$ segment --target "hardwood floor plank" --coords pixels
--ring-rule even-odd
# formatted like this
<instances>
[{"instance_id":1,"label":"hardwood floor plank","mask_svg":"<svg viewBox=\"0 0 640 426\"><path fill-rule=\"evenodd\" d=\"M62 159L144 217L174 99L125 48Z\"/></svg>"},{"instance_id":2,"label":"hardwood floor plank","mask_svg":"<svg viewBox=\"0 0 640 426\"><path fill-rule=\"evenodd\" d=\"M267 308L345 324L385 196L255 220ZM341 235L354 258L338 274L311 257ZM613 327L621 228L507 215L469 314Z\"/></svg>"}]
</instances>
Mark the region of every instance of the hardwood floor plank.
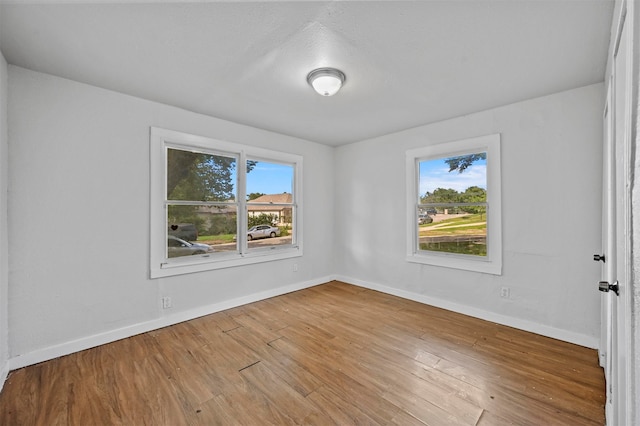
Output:
<instances>
[{"instance_id":1,"label":"hardwood floor plank","mask_svg":"<svg viewBox=\"0 0 640 426\"><path fill-rule=\"evenodd\" d=\"M39 381L43 387L41 395L42 404L47 410L36 410L36 415L34 423L38 425L59 424L66 424L69 420L69 414L66 409L67 399L67 391L70 385L67 378L58 374L58 370L60 362L56 363L47 363L43 364L39 374Z\"/></svg>"},{"instance_id":2,"label":"hardwood floor plank","mask_svg":"<svg viewBox=\"0 0 640 426\"><path fill-rule=\"evenodd\" d=\"M244 318L245 322L249 318L268 330L275 332L288 326L288 324L284 315L279 315L278 311L271 309L264 309L268 307L268 302L264 301L260 301L255 304L248 305L246 311L246 315L233 318L238 322L241 323L240 318Z\"/></svg>"},{"instance_id":3,"label":"hardwood floor plank","mask_svg":"<svg viewBox=\"0 0 640 426\"><path fill-rule=\"evenodd\" d=\"M211 353L218 353L231 365L238 371L261 360L259 356L253 351L236 341L226 333L222 332L210 333L207 339L208 343L200 349L202 349Z\"/></svg>"},{"instance_id":4,"label":"hardwood floor plank","mask_svg":"<svg viewBox=\"0 0 640 426\"><path fill-rule=\"evenodd\" d=\"M386 400L397 406L410 415L427 425L438 426L451 425L449 426L471 425L475 425L476 421L471 422L466 421L455 415L425 400L414 395L406 395L393 391L383 393L382 397Z\"/></svg>"},{"instance_id":5,"label":"hardwood floor plank","mask_svg":"<svg viewBox=\"0 0 640 426\"><path fill-rule=\"evenodd\" d=\"M341 369L351 377L369 388L376 389L383 395L407 396L404 405L416 405L435 406L428 412L430 417L424 418L420 414L407 410L416 418L428 424L428 418L442 420L446 418L459 424L475 424L483 409L463 399L457 397L453 391L447 392L441 387L423 380L414 373L423 366L413 359L397 353L393 357L384 352L372 350L372 345L360 345L339 336L329 342L327 348L341 354ZM387 365L384 369L377 368L381 365ZM391 401L397 405L399 400ZM391 362L392 357L396 362Z\"/></svg>"},{"instance_id":6,"label":"hardwood floor plank","mask_svg":"<svg viewBox=\"0 0 640 426\"><path fill-rule=\"evenodd\" d=\"M358 407L379 424L388 424L401 410L396 406L383 399L377 390L366 387L343 372L340 363L326 358L324 355L306 351L284 338L282 338L270 343L271 346L282 352L287 354L315 376L326 384L342 399Z\"/></svg>"},{"instance_id":7,"label":"hardwood floor plank","mask_svg":"<svg viewBox=\"0 0 640 426\"><path fill-rule=\"evenodd\" d=\"M478 387L468 383L464 378L455 380L447 373L446 369L441 370L437 367L432 369L424 369L418 374L428 382L436 383L444 388L454 392L458 397L463 398L485 409L482 417L498 418L502 419L498 424L530 425L540 424L541 419L554 420L563 424L572 424L572 422L579 422L582 416L561 411L557 412L547 411L541 418L539 413L545 411L547 406L527 397L524 386L519 390L513 387L502 386L499 381L494 383L490 382L485 383Z\"/></svg>"},{"instance_id":8,"label":"hardwood floor plank","mask_svg":"<svg viewBox=\"0 0 640 426\"><path fill-rule=\"evenodd\" d=\"M209 401L199 406L196 411L197 420L194 424L207 426L212 425L251 425L260 423L266 425L277 425L271 416L272 410L269 410L266 415L261 405L256 404L253 399L237 391L233 391L223 395L220 395ZM247 405L253 405L253 409L250 411L243 408ZM293 421L289 420L288 422L283 421L281 424L287 424L294 425ZM260 419L256 418L258 416L262 417Z\"/></svg>"},{"instance_id":9,"label":"hardwood floor plank","mask_svg":"<svg viewBox=\"0 0 640 426\"><path fill-rule=\"evenodd\" d=\"M522 358L525 356L536 369L556 376L560 376L577 383L581 383L587 386L604 386L603 378L598 374L601 368L597 363L597 359L593 358L589 359L589 364L582 364L578 369L577 358L573 357L573 353L567 353L564 357L561 352L555 352L550 350L546 350L542 347L523 340L514 340L506 341L502 339L495 339L491 341L478 341L474 347L477 351L481 351L485 353L500 354L497 359L514 364L519 364Z\"/></svg>"},{"instance_id":10,"label":"hardwood floor plank","mask_svg":"<svg viewBox=\"0 0 640 426\"><path fill-rule=\"evenodd\" d=\"M572 412L577 415L579 414L594 418L600 411L597 405L605 403L602 393L595 391L594 387L583 384L581 379L573 380L566 378L559 368L553 373L548 373L548 362L541 362L533 357L529 356L527 365L523 365L521 361L526 354L522 354L519 358L512 358L508 355L497 358L502 366L503 372L510 373L513 377L518 376L526 386L525 394L532 398L566 411L566 407L571 407ZM497 350L492 350L492 354L497 354Z\"/></svg>"},{"instance_id":11,"label":"hardwood floor plank","mask_svg":"<svg viewBox=\"0 0 640 426\"><path fill-rule=\"evenodd\" d=\"M319 408L319 413L314 413L306 417L303 424L324 425L374 425L379 424L358 407L336 395L328 386L322 386L309 394L307 398Z\"/></svg>"},{"instance_id":12,"label":"hardwood floor plank","mask_svg":"<svg viewBox=\"0 0 640 426\"><path fill-rule=\"evenodd\" d=\"M196 418L193 424L202 425L212 425L216 424L225 425L293 425L297 424L288 415L270 401L267 395L257 389L247 380L238 373L233 386L224 393L202 404L196 408Z\"/></svg>"},{"instance_id":13,"label":"hardwood floor plank","mask_svg":"<svg viewBox=\"0 0 640 426\"><path fill-rule=\"evenodd\" d=\"M276 315L280 315L286 322L289 326L293 325L302 326L317 333L325 332L326 334L322 337L329 340L335 336L317 327L319 321L309 321L310 319L315 317L309 315L309 310L297 304L292 304L289 300L284 297L276 297L264 301L269 307L270 312L275 312Z\"/></svg>"},{"instance_id":14,"label":"hardwood floor plank","mask_svg":"<svg viewBox=\"0 0 640 426\"><path fill-rule=\"evenodd\" d=\"M40 396L40 382L37 378L36 372L41 364L37 364L27 368L23 368L10 372L4 384L3 393L0 394L0 424L18 425L23 424L35 425L35 417L41 410L38 403ZM7 396L8 392L12 395Z\"/></svg>"},{"instance_id":15,"label":"hardwood floor plank","mask_svg":"<svg viewBox=\"0 0 640 426\"><path fill-rule=\"evenodd\" d=\"M228 334L251 349L259 355L262 362L269 366L276 374L290 386L303 396L306 396L324 384L296 362L282 353L275 350L261 339L249 329L242 327L237 329L232 330Z\"/></svg>"},{"instance_id":16,"label":"hardwood floor plank","mask_svg":"<svg viewBox=\"0 0 640 426\"><path fill-rule=\"evenodd\" d=\"M604 376L595 351L367 289L333 281L329 283L209 315L11 372L0 395L0 425L321 425L583 425L604 425Z\"/></svg>"},{"instance_id":17,"label":"hardwood floor plank","mask_svg":"<svg viewBox=\"0 0 640 426\"><path fill-rule=\"evenodd\" d=\"M262 322L248 315L240 315L233 318L243 327L241 327L227 332L227 335L232 335L234 330L235 331L240 328L244 328L246 330L251 330L253 334L261 340L265 344L271 341L278 339L281 335L275 332L267 326ZM284 327L280 327L278 330L282 329Z\"/></svg>"},{"instance_id":18,"label":"hardwood floor plank","mask_svg":"<svg viewBox=\"0 0 640 426\"><path fill-rule=\"evenodd\" d=\"M242 376L246 378L255 388L259 390L276 406L294 420L296 424L303 424L305 418L315 413L320 414L315 406L292 388L263 363L259 362L241 371Z\"/></svg>"},{"instance_id":19,"label":"hardwood floor plank","mask_svg":"<svg viewBox=\"0 0 640 426\"><path fill-rule=\"evenodd\" d=\"M234 329L240 326L227 311L222 311L194 319L189 321L189 323L198 329L205 335L214 330L218 330L224 332Z\"/></svg>"}]
</instances>

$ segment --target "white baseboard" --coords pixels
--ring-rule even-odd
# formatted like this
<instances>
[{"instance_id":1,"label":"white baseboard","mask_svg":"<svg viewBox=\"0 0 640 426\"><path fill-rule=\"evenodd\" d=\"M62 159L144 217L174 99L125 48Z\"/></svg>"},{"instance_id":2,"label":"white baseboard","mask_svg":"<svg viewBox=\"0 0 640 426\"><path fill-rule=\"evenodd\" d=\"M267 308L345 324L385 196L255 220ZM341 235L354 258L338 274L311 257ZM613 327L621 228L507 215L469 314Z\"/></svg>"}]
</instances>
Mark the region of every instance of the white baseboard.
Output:
<instances>
[{"instance_id":1,"label":"white baseboard","mask_svg":"<svg viewBox=\"0 0 640 426\"><path fill-rule=\"evenodd\" d=\"M599 338L552 327L541 324L535 322L500 314L445 300L406 291L379 284L339 275L334 279L347 283L393 295L462 314L537 334L594 349L599 348Z\"/></svg>"},{"instance_id":2,"label":"white baseboard","mask_svg":"<svg viewBox=\"0 0 640 426\"><path fill-rule=\"evenodd\" d=\"M605 368L606 364L606 353L603 348L598 348L598 355L599 363L600 367Z\"/></svg>"},{"instance_id":3,"label":"white baseboard","mask_svg":"<svg viewBox=\"0 0 640 426\"><path fill-rule=\"evenodd\" d=\"M0 371L0 374L13 370L98 346L182 322L228 309L311 287L328 282L335 279L331 276L293 284L245 296L230 300L180 312L149 321L105 332L40 349L9 359L4 371Z\"/></svg>"},{"instance_id":4,"label":"white baseboard","mask_svg":"<svg viewBox=\"0 0 640 426\"><path fill-rule=\"evenodd\" d=\"M345 276L327 276L321 278L277 288L177 313L152 320L43 348L11 358L0 369L0 390L9 372L13 370L98 346L210 314L239 306L311 287L335 280L378 291L489 321L595 349L599 346L599 339L589 336L539 324L534 322L495 313L441 299L435 298Z\"/></svg>"},{"instance_id":5,"label":"white baseboard","mask_svg":"<svg viewBox=\"0 0 640 426\"><path fill-rule=\"evenodd\" d=\"M0 368L0 392L3 388L3 386L8 376L10 370L9 365L9 361L6 361Z\"/></svg>"}]
</instances>

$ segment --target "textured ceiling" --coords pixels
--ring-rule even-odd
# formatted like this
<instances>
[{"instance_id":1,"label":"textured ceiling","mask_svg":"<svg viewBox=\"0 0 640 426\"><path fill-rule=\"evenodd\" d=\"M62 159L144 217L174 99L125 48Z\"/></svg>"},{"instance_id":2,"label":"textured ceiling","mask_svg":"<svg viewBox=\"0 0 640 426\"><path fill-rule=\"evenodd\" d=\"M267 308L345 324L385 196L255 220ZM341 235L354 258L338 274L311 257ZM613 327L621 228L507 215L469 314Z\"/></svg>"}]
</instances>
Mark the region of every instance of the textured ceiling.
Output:
<instances>
[{"instance_id":1,"label":"textured ceiling","mask_svg":"<svg viewBox=\"0 0 640 426\"><path fill-rule=\"evenodd\" d=\"M8 63L221 118L330 145L339 145L527 99L599 82L604 78L613 2L608 0L494 0L448 1L294 1L136 2L4 2L0 7L0 47ZM306 73L322 65L340 68L347 76L347 85L334 97L320 97L306 84Z\"/></svg>"}]
</instances>

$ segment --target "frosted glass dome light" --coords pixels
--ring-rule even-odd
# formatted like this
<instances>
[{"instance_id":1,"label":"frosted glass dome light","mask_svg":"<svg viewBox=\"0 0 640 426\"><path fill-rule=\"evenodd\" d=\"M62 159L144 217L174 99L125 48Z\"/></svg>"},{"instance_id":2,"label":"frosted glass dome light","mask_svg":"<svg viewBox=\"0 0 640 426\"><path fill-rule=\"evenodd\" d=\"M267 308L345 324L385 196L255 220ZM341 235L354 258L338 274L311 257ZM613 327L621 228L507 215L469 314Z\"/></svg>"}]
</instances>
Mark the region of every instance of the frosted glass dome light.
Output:
<instances>
[{"instance_id":1,"label":"frosted glass dome light","mask_svg":"<svg viewBox=\"0 0 640 426\"><path fill-rule=\"evenodd\" d=\"M308 74L307 79L308 83L312 86L317 93L323 96L332 96L338 92L346 80L345 74L338 70L333 68L320 68L312 71Z\"/></svg>"}]
</instances>

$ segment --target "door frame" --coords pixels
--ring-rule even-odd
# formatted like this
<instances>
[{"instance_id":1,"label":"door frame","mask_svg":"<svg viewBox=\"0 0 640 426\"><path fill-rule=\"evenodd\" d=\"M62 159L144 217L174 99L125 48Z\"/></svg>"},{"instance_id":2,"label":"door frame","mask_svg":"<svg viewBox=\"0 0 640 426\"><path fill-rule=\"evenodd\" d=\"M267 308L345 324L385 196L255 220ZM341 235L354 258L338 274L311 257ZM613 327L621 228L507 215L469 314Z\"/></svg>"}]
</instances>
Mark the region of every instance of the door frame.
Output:
<instances>
[{"instance_id":1,"label":"door frame","mask_svg":"<svg viewBox=\"0 0 640 426\"><path fill-rule=\"evenodd\" d=\"M619 282L620 297L609 291L602 299L602 330L600 354L607 384L607 399L605 407L607 424L618 425L634 424L640 414L633 399L638 381L634 360L633 323L634 278L633 269L634 263L633 213L632 194L635 183L633 173L635 162L633 149L636 140L635 123L637 112L633 101L638 99L637 91L638 80L635 74L638 56L633 54L638 37L635 30L636 11L634 3L621 0L612 24L614 37L609 54L610 68L605 103L604 118L603 184L603 247L607 260L603 268L603 279L610 282L614 280ZM619 54L624 55L624 61L620 63L617 58ZM613 187L608 185L608 179L613 179ZM612 244L608 239L609 234L614 238ZM617 69L619 63L625 68ZM608 206L614 210L605 211Z\"/></svg>"}]
</instances>

